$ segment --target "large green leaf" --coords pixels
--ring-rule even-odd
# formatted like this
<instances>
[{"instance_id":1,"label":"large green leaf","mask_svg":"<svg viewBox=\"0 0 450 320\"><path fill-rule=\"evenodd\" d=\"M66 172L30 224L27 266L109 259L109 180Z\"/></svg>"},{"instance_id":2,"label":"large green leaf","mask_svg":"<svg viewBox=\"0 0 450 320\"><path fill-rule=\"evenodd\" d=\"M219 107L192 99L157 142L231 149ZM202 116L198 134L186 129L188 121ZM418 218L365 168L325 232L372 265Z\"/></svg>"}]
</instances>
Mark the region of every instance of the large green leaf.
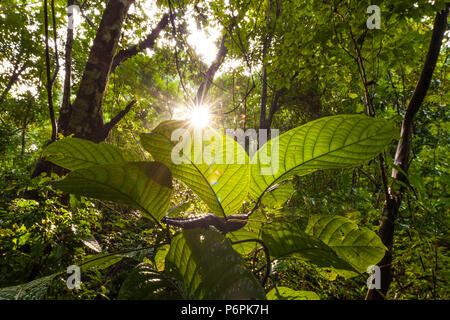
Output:
<instances>
[{"instance_id":1,"label":"large green leaf","mask_svg":"<svg viewBox=\"0 0 450 320\"><path fill-rule=\"evenodd\" d=\"M311 291L302 291L304 290L299 291L291 289L287 287L275 287L267 293L267 299L270 300L320 300L319 296L315 293Z\"/></svg>"},{"instance_id":2,"label":"large green leaf","mask_svg":"<svg viewBox=\"0 0 450 320\"><path fill-rule=\"evenodd\" d=\"M118 299L144 300L165 300L169 299L172 300L181 298L176 287L171 279L163 274L154 270L151 265L145 263L141 263L132 270L122 285L119 292Z\"/></svg>"},{"instance_id":3,"label":"large green leaf","mask_svg":"<svg viewBox=\"0 0 450 320\"><path fill-rule=\"evenodd\" d=\"M242 258L232 247L229 239L227 239L221 234L213 230L192 229L190 230L185 230L173 239L171 245L170 249L166 257L166 271L173 275L183 283L183 297L190 299L265 299L265 294L263 289L251 273L251 272L244 267Z\"/></svg>"},{"instance_id":4,"label":"large green leaf","mask_svg":"<svg viewBox=\"0 0 450 320\"><path fill-rule=\"evenodd\" d=\"M167 210L172 189L172 177L170 171L164 164L156 162L131 162L123 164L116 164L98 165L76 170L69 173L65 179L54 182L56 187L66 192L99 199L113 201L133 206L142 210L143 215L153 218L158 221L163 217Z\"/></svg>"},{"instance_id":5,"label":"large green leaf","mask_svg":"<svg viewBox=\"0 0 450 320\"><path fill-rule=\"evenodd\" d=\"M80 265L82 271L92 270L96 269L97 270L102 270L107 268L119 262L123 259L123 256L117 254L107 253L100 253L102 254L90 255L86 256L86 257Z\"/></svg>"},{"instance_id":6,"label":"large green leaf","mask_svg":"<svg viewBox=\"0 0 450 320\"><path fill-rule=\"evenodd\" d=\"M0 290L0 300L37 300L41 299L46 292L49 287L56 276L61 273L56 273L51 275L36 279L30 282L20 285L2 288Z\"/></svg>"},{"instance_id":7,"label":"large green leaf","mask_svg":"<svg viewBox=\"0 0 450 320\"><path fill-rule=\"evenodd\" d=\"M340 257L328 246L319 239L305 233L303 223L296 221L288 223L274 223L265 225L262 230L262 239L269 250L269 254L275 259L292 257L307 261L320 267L325 268L332 268L342 270L355 271L351 265L341 257Z\"/></svg>"},{"instance_id":8,"label":"large green leaf","mask_svg":"<svg viewBox=\"0 0 450 320\"><path fill-rule=\"evenodd\" d=\"M386 249L378 235L374 232L366 228L361 228L354 222L342 216L314 215L310 217L306 231L306 233L319 239L335 251L339 256L343 258L357 270L361 273L366 272L368 267L377 263L383 258Z\"/></svg>"},{"instance_id":9,"label":"large green leaf","mask_svg":"<svg viewBox=\"0 0 450 320\"><path fill-rule=\"evenodd\" d=\"M96 239L92 236L87 236L80 239L82 243L86 245L88 247L95 252L100 253L102 252L102 249L100 245Z\"/></svg>"},{"instance_id":10,"label":"large green leaf","mask_svg":"<svg viewBox=\"0 0 450 320\"><path fill-rule=\"evenodd\" d=\"M291 198L292 194L296 191L292 183L285 183L283 184L279 184L275 185L269 189L264 194L261 200L261 204L271 207L277 206L284 204L287 200Z\"/></svg>"},{"instance_id":11,"label":"large green leaf","mask_svg":"<svg viewBox=\"0 0 450 320\"><path fill-rule=\"evenodd\" d=\"M308 261L322 268L333 268L340 276L351 277L366 271L368 266L378 263L382 258L385 252L385 248L380 239L374 232L366 228L361 228L355 223L350 220L340 216L311 216L306 227L299 221L281 224L277 223L266 225L262 231L262 238L268 247L271 255L276 258L293 257Z\"/></svg>"},{"instance_id":12,"label":"large green leaf","mask_svg":"<svg viewBox=\"0 0 450 320\"><path fill-rule=\"evenodd\" d=\"M251 161L256 162L251 169L250 195L257 200L271 186L294 175L305 175L317 170L353 167L361 164L371 159L384 150L394 137L398 134L398 130L386 121L360 115L338 115L319 119L293 129L271 140L260 148Z\"/></svg>"},{"instance_id":13,"label":"large green leaf","mask_svg":"<svg viewBox=\"0 0 450 320\"><path fill-rule=\"evenodd\" d=\"M160 161L168 166L174 177L182 181L198 195L216 215L221 216L233 214L240 208L248 193L249 183L249 174L248 157L242 146L229 136L221 134L210 128L202 129L206 142L198 142L195 131L188 127L186 121L164 121L150 133L141 134L141 142L145 150L149 152L156 161ZM186 139L190 141L190 149L186 153L182 153L183 163L175 163L172 159L172 150L178 145L178 141L171 141L172 135L176 129L185 129L188 134L183 138L182 143ZM208 164L204 158L199 157L199 149L204 150L214 150L215 162ZM215 134L217 139L210 139L206 136Z\"/></svg>"},{"instance_id":14,"label":"large green leaf","mask_svg":"<svg viewBox=\"0 0 450 320\"><path fill-rule=\"evenodd\" d=\"M179 215L181 213L188 211L192 204L191 202L186 202L181 204L180 204L173 207L169 209L166 215L167 216L171 217L175 217Z\"/></svg>"},{"instance_id":15,"label":"large green leaf","mask_svg":"<svg viewBox=\"0 0 450 320\"><path fill-rule=\"evenodd\" d=\"M170 248L170 244L166 244L158 248L154 257L155 264L158 270L159 271L163 271L165 267L165 259Z\"/></svg>"},{"instance_id":16,"label":"large green leaf","mask_svg":"<svg viewBox=\"0 0 450 320\"><path fill-rule=\"evenodd\" d=\"M229 238L232 242L236 242L248 240L253 239L258 239L258 234L251 231L244 227L244 228L236 231L227 233L227 238ZM252 251L258 246L258 242L248 241L244 242L233 244L233 248L238 252L243 255L247 255L248 254Z\"/></svg>"},{"instance_id":17,"label":"large green leaf","mask_svg":"<svg viewBox=\"0 0 450 320\"><path fill-rule=\"evenodd\" d=\"M99 143L95 143L87 140L76 138L66 138L52 143L44 150L43 157L55 164L70 170L75 170L98 165L111 164L121 164L127 162L138 161L137 157L129 151L121 149L112 145L103 142Z\"/></svg>"}]
</instances>

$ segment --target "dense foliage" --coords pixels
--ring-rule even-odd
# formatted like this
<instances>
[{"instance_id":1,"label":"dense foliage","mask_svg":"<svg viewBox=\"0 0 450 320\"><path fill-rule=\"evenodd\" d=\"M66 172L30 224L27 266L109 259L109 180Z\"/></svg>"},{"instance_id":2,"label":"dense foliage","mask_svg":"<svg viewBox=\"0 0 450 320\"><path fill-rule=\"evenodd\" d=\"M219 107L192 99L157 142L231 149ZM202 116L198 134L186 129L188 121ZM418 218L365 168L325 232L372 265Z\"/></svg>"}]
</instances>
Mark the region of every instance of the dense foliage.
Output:
<instances>
[{"instance_id":1,"label":"dense foliage","mask_svg":"<svg viewBox=\"0 0 450 320\"><path fill-rule=\"evenodd\" d=\"M436 15L446 9L446 1L248 1L52 0L47 1L3 0L0 7L0 299L365 299L367 292L367 268L380 262L386 252L392 252L392 279L386 299L450 299L448 162L449 152L449 32L444 35L429 87L415 116L407 170L396 162L397 145L409 106L436 31ZM217 138L203 146L213 150L214 159L243 158L245 163L197 163L194 138L183 164L174 164L171 153L176 144L171 137L176 129L185 128L193 134L191 114L197 106L208 107L212 119L203 131ZM248 145L223 134L225 129L271 129L279 129L281 134L260 145L253 156ZM387 246L379 227L386 198L400 195L392 246ZM101 35L109 7L128 2L118 34ZM367 7L373 3L381 8L381 29L369 29ZM67 288L67 268L72 265L81 267L81 288ZM180 227L177 222L210 213L207 228ZM113 41L111 55L101 52L102 61L95 62L96 41ZM260 160L273 154L275 145L280 156L278 172ZM67 6L78 6L71 40ZM106 65L105 81L88 81ZM92 122L82 119L84 110L91 112ZM399 179L393 174L397 169L407 178ZM95 131L98 123L107 131ZM86 100L91 93L96 99Z\"/></svg>"}]
</instances>

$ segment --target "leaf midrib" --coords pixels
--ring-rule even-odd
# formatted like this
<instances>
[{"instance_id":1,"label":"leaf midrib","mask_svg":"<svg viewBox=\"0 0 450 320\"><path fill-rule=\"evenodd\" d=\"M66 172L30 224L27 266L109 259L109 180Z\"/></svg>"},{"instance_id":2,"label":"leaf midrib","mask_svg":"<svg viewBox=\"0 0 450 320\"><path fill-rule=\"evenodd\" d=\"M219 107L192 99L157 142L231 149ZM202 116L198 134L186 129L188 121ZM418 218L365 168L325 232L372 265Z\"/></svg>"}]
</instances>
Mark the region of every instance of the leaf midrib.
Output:
<instances>
[{"instance_id":1,"label":"leaf midrib","mask_svg":"<svg viewBox=\"0 0 450 320\"><path fill-rule=\"evenodd\" d=\"M338 151L353 145L370 139L376 136L378 134L375 134L368 137L343 146L336 149L331 150L321 155L310 159L298 165L293 167L290 169L286 171L278 177L273 180L273 182L266 187L259 197L257 202L258 204L261 199L261 198L272 185L277 182L281 182L282 180L281 179L289 173L295 169L307 163L322 157L329 155L330 153ZM267 147L269 142L273 142L271 140L262 147ZM261 149L259 149L257 153L254 156L256 157ZM314 171L321 170L325 170L323 169L314 169ZM384 131L386 132L380 132L383 133L388 133L388 131ZM349 164L349 167L353 166ZM279 141L280 137L278 137Z\"/></svg>"},{"instance_id":2,"label":"leaf midrib","mask_svg":"<svg viewBox=\"0 0 450 320\"><path fill-rule=\"evenodd\" d=\"M227 219L227 217L223 208L219 200L217 195L212 187L209 183L206 178L196 165L188 158L183 153L183 157L187 159L190 163L197 171L201 176L213 194L217 203L218 204L225 219ZM164 138L170 145L174 146L174 145L171 140L170 140L164 135L160 133L156 132L157 133L153 132L149 134L153 134L158 135Z\"/></svg>"}]
</instances>

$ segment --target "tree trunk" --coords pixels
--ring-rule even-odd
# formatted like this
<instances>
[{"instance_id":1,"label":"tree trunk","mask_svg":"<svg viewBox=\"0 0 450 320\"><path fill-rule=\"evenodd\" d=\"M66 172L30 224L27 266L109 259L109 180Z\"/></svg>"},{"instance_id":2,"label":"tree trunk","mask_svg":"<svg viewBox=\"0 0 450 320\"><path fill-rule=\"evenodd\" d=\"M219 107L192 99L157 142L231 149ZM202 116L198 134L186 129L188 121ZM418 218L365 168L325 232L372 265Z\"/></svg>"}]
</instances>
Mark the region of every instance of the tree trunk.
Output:
<instances>
[{"instance_id":1,"label":"tree trunk","mask_svg":"<svg viewBox=\"0 0 450 320\"><path fill-rule=\"evenodd\" d=\"M75 101L70 105L70 84L70 69L67 65L70 61L71 41L72 35L68 35L66 50L66 74L63 104L58 122L59 126L59 132L66 136L72 134L76 137L87 139L94 142L101 142L106 138L110 131L127 113L136 101L131 101L124 110L123 110L108 123L104 124L103 120L102 103L111 72L124 61L139 53L145 48L152 48L160 32L167 24L168 16L164 15L153 32L137 45L122 50L116 55L119 40L124 19L130 6L135 0L110 0L106 6L91 49L82 77ZM48 172L56 167L39 158L31 177L35 177L44 172ZM68 6L73 2L68 1Z\"/></svg>"},{"instance_id":2,"label":"tree trunk","mask_svg":"<svg viewBox=\"0 0 450 320\"><path fill-rule=\"evenodd\" d=\"M71 107L70 117L67 122L62 124L62 131L64 135L74 134L75 137L87 139L96 142L103 141L106 137L103 121L102 106L102 102L107 85L114 56L117 49L123 23L125 17L130 6L135 0L110 0L107 5L102 17L80 84L77 96Z\"/></svg>"},{"instance_id":3,"label":"tree trunk","mask_svg":"<svg viewBox=\"0 0 450 320\"><path fill-rule=\"evenodd\" d=\"M70 104L71 86L72 64L72 56L73 34L73 23L71 28L68 24L67 32L65 50L65 73L62 104L59 112L58 127L61 132L67 130L67 126L70 118L71 105ZM74 0L67 0L67 9L74 4ZM73 12L71 13L68 12L68 21L73 20Z\"/></svg>"},{"instance_id":4,"label":"tree trunk","mask_svg":"<svg viewBox=\"0 0 450 320\"><path fill-rule=\"evenodd\" d=\"M268 2L268 6L266 14L266 21L268 33L265 37L263 42L262 57L262 75L261 79L262 83L261 93L260 108L260 119L259 129L267 129L266 109L267 107L267 74L266 61L267 51L269 50L273 34L273 30L271 30L270 25L270 17L272 6L272 1L270 0Z\"/></svg>"},{"instance_id":5,"label":"tree trunk","mask_svg":"<svg viewBox=\"0 0 450 320\"><path fill-rule=\"evenodd\" d=\"M412 142L413 124L414 117L420 108L428 90L441 48L443 38L447 25L447 19L449 11L449 3L446 10L437 14L435 19L431 42L423 68L420 77L406 111L402 124L401 133L401 137L398 143L394 164L400 167L407 175L409 163L409 156ZM379 234L381 239L388 250L382 260L378 263L381 273L381 290L373 289L368 290L366 300L380 300L385 298L393 278L391 266L392 259L394 228L400 205L402 200L402 196L405 191L404 186L396 193L391 190L383 208L379 230ZM392 178L405 183L407 179L403 173L395 168L392 171Z\"/></svg>"}]
</instances>

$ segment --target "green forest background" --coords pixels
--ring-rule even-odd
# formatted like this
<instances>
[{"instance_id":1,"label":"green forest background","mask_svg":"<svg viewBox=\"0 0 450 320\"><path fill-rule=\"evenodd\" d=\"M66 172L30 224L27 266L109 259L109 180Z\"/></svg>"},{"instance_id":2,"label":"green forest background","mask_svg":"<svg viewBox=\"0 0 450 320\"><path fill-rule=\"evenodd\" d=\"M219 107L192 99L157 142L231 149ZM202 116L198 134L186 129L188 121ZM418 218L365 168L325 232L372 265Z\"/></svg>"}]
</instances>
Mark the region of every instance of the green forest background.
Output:
<instances>
[{"instance_id":1,"label":"green forest background","mask_svg":"<svg viewBox=\"0 0 450 320\"><path fill-rule=\"evenodd\" d=\"M360 1L264 0L153 1L135 0L125 16L115 53L125 52L131 56L120 62L109 76L98 112L105 123L113 123L104 140L109 144L132 150L140 159L149 156L139 143L139 133L150 131L164 120L188 117L190 104L201 103L210 106L215 128L278 128L281 133L321 117L342 114L365 114L394 123L400 129L429 51L436 15L447 7L446 1ZM45 2L2 0L0 4L0 288L17 286L59 272L64 272L53 278L50 286L36 295L41 299L117 299L122 285L130 272L139 263L146 262L162 272L166 247L161 238L165 235L159 226L130 207L63 193L49 184L59 175L39 170L39 158L48 143L72 130L64 124L65 110L75 104L91 49L107 2L96 0L58 0ZM293 191L283 203L264 207L265 216L317 214L343 216L377 233L386 194L401 194L402 199L395 225L392 266L393 278L386 299L450 299L449 241L449 121L448 104L450 100L449 72L450 40L446 30L428 90L413 120L412 142L405 181L391 178L398 139L392 142L382 155L357 168L320 171L292 179ZM266 292L276 286L315 292L322 299L365 299L367 274L347 279L297 259L272 260L272 270L265 287ZM89 261L94 255L116 253L122 256L82 272L82 289L68 290L64 270L70 265ZM201 200L181 183L176 182L170 208L186 203L179 211L193 213L207 210ZM257 249L243 256L245 264L259 280L264 274L264 253ZM368 29L366 23L370 15L366 10L371 3L381 7L381 29ZM73 37L69 42L67 5L78 5L81 9L76 21ZM209 30L209 44L195 47L196 40L189 40L194 28ZM156 37L151 45L142 41L152 34ZM137 44L137 52L124 51ZM55 123L66 130L56 130Z\"/></svg>"}]
</instances>

